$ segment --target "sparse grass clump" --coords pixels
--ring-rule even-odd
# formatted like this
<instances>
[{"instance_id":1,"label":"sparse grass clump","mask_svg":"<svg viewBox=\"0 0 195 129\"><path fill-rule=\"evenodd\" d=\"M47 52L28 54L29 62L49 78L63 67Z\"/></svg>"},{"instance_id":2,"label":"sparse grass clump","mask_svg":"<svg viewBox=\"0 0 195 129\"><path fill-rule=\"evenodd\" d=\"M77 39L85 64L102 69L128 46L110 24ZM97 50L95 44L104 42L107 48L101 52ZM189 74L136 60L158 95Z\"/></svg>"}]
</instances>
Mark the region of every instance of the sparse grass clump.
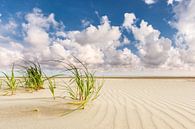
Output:
<instances>
[{"instance_id":1,"label":"sparse grass clump","mask_svg":"<svg viewBox=\"0 0 195 129\"><path fill-rule=\"evenodd\" d=\"M55 90L56 86L55 79L49 78L47 78L47 79L49 83L49 89L51 93L54 100L55 100Z\"/></svg>"},{"instance_id":2,"label":"sparse grass clump","mask_svg":"<svg viewBox=\"0 0 195 129\"><path fill-rule=\"evenodd\" d=\"M83 68L81 69L77 68L75 65L71 64L69 66L69 70L72 74L73 75L71 81L70 79L70 84L67 84L66 86L66 90L68 94L68 95L72 100L76 100L76 103L73 104L79 104L82 109L84 109L84 108L89 101L93 101L95 99L99 96L99 93L103 85L103 82L99 83L97 81L94 75L94 73L89 72L89 71L86 66L81 62L79 61L81 64Z\"/></svg>"},{"instance_id":3,"label":"sparse grass clump","mask_svg":"<svg viewBox=\"0 0 195 129\"><path fill-rule=\"evenodd\" d=\"M0 90L2 87L2 80L0 80Z\"/></svg>"},{"instance_id":4,"label":"sparse grass clump","mask_svg":"<svg viewBox=\"0 0 195 129\"><path fill-rule=\"evenodd\" d=\"M45 88L43 87L44 81L44 75L42 71L41 67L39 63L36 63L30 62L28 66L24 66L25 72L24 78L25 86L28 88L32 88L30 89L37 90Z\"/></svg>"},{"instance_id":5,"label":"sparse grass clump","mask_svg":"<svg viewBox=\"0 0 195 129\"><path fill-rule=\"evenodd\" d=\"M14 72L14 66L13 64L11 71L11 77L9 77L9 75L3 72L4 76L5 74L6 80L5 81L8 87L11 91L12 96L13 95L17 88L17 85Z\"/></svg>"}]
</instances>

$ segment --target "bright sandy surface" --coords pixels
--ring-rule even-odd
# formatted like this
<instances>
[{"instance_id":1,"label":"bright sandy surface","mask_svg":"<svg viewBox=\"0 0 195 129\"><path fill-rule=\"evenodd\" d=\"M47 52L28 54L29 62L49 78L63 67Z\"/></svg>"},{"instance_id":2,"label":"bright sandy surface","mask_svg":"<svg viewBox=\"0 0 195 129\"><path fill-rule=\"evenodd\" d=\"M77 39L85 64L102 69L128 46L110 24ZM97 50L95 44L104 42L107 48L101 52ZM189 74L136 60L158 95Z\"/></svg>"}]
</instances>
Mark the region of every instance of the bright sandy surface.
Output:
<instances>
[{"instance_id":1,"label":"bright sandy surface","mask_svg":"<svg viewBox=\"0 0 195 129\"><path fill-rule=\"evenodd\" d=\"M48 88L34 93L18 92L13 96L0 96L0 129L195 129L195 80L191 79L105 79L105 84L99 98L89 105L83 110L76 111L64 116L61 115L74 108L72 106L68 105L64 99L58 98L54 101L51 96ZM57 96L65 96L63 88L60 85L61 79L56 80L59 84L56 92Z\"/></svg>"}]
</instances>

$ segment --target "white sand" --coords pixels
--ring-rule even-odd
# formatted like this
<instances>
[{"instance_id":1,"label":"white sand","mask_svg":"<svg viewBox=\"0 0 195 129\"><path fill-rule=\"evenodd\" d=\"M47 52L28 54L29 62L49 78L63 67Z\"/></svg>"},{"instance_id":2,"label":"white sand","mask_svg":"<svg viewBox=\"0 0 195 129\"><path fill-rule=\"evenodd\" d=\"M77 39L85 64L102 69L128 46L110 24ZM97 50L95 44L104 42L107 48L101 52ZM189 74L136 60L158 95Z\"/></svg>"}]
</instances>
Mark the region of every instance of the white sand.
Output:
<instances>
[{"instance_id":1,"label":"white sand","mask_svg":"<svg viewBox=\"0 0 195 129\"><path fill-rule=\"evenodd\" d=\"M72 109L72 107L68 106L63 99L58 98L54 101L51 97L49 90L47 89L32 93L17 93L13 96L0 96L0 129L195 129L195 80L177 79L106 79L105 84L100 97L91 104L90 104L83 110L76 111L65 116L61 116L65 111ZM57 96L63 96L64 94L63 87L57 88ZM58 80L59 82L63 80Z\"/></svg>"}]
</instances>

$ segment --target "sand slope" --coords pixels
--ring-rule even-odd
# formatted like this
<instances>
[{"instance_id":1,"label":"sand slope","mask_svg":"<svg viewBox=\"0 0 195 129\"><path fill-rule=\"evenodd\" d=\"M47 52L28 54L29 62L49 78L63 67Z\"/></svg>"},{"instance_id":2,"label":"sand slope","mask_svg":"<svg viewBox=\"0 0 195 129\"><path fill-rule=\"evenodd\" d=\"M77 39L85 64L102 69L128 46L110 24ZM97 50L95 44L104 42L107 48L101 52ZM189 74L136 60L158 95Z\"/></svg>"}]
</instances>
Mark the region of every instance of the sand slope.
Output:
<instances>
[{"instance_id":1,"label":"sand slope","mask_svg":"<svg viewBox=\"0 0 195 129\"><path fill-rule=\"evenodd\" d=\"M195 129L195 80L173 79L106 79L105 84L100 97L85 109L74 112L65 116L60 116L65 112L74 108L66 104L65 105L65 100L58 98L54 101L52 99L48 90L48 89L33 93L19 93L14 96L0 96L0 129L72 129ZM57 96L64 96L63 87L57 88ZM59 82L63 80L58 80Z\"/></svg>"}]
</instances>

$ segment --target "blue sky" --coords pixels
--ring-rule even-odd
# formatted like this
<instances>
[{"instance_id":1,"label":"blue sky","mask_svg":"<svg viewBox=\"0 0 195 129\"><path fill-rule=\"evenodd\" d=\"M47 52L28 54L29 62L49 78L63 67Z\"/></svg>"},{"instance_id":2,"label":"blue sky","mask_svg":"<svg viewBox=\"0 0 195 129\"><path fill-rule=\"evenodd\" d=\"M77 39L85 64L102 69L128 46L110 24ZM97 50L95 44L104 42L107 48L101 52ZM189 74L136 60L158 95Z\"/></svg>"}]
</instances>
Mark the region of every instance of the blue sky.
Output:
<instances>
[{"instance_id":1,"label":"blue sky","mask_svg":"<svg viewBox=\"0 0 195 129\"><path fill-rule=\"evenodd\" d=\"M144 1L140 0L123 0L119 2L116 0L105 0L107 1L99 0L87 0L83 1L77 0L73 0L69 1L65 0L54 1L48 0L21 0L17 1L11 0L2 0L0 4L0 11L2 15L2 19L8 20L10 18L15 17L16 13L22 13L23 15L32 11L33 8L39 8L46 14L54 13L57 21L62 21L66 27L64 28L67 30L80 29L78 30L84 29L82 25L81 20L85 20L89 21L92 25L98 25L100 20L99 17L107 15L112 23L112 25L122 25L124 18L124 13L129 12L134 12L139 19L144 19L154 26L153 27L158 29L161 31L162 35L171 38L175 31L167 22L173 18L172 7L167 5L167 2L162 0L154 5L147 5ZM96 12L98 12L98 17Z\"/></svg>"},{"instance_id":2,"label":"blue sky","mask_svg":"<svg viewBox=\"0 0 195 129\"><path fill-rule=\"evenodd\" d=\"M100 69L103 71L108 70L115 72L122 68L125 71L176 70L178 71L183 70L188 71L194 69L194 57L189 55L193 55L195 48L193 44L195 38L190 34L194 34L194 31L188 29L195 27L193 23L193 10L194 2L191 0L183 1L185 0L124 0L120 1L114 0L84 0L86 1L74 0L69 1L65 0L52 1L50 0L1 0L0 5L0 47L1 51L0 56L0 60L8 59L5 63L0 64L0 68L4 69L14 62L20 62L30 56L30 59L35 60L43 61L43 59L52 59L62 57L67 59L71 55L79 55L79 57L93 68ZM181 18L190 16L188 18Z\"/></svg>"}]
</instances>

